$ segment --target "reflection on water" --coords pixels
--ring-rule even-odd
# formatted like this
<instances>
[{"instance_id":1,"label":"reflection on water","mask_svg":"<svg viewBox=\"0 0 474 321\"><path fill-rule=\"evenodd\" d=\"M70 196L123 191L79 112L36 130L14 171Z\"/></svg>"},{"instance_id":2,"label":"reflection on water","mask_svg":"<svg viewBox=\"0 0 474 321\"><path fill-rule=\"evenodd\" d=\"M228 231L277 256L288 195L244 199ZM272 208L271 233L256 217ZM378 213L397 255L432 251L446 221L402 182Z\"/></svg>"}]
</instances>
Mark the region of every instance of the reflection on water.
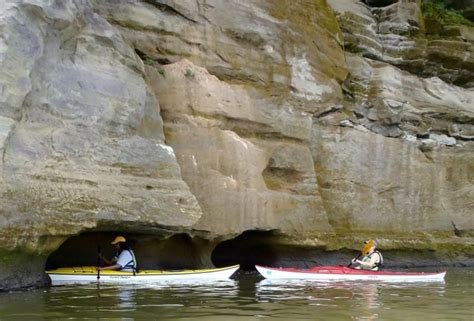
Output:
<instances>
[{"instance_id":1,"label":"reflection on water","mask_svg":"<svg viewBox=\"0 0 474 321\"><path fill-rule=\"evenodd\" d=\"M331 320L465 320L472 321L474 296L473 291L474 269L449 271L446 283L396 283L392 284L368 282L291 282L263 280L255 275L244 275L237 281L180 283L164 283L140 286L136 285L108 286L88 285L63 286L37 291L0 294L0 320L88 320L92 319L117 320L161 320L165 319L214 320Z\"/></svg>"},{"instance_id":2,"label":"reflection on water","mask_svg":"<svg viewBox=\"0 0 474 321\"><path fill-rule=\"evenodd\" d=\"M239 293L237 280L208 282L198 281L188 282L184 285L177 282L167 282L144 285L87 285L54 287L49 290L49 294L53 296L51 300L55 304L45 307L49 315L59 313L65 310L72 314L81 315L81 318L93 318L97 317L143 319L149 317L172 318L183 309L197 309L192 315L206 314L210 303L221 301L228 306Z\"/></svg>"},{"instance_id":3,"label":"reflection on water","mask_svg":"<svg viewBox=\"0 0 474 321\"><path fill-rule=\"evenodd\" d=\"M418 300L417 304L421 304L420 299L425 304L434 301L438 301L438 297L443 297L445 290L445 282L428 283L424 282L416 283L387 283L366 281L362 282L331 282L264 280L257 283L257 299L261 302L290 301L306 301L309 307L319 307L318 313L324 313L327 319L332 319L336 320L340 317L345 317L355 320L370 320L389 319L392 313L394 320L400 319L401 307L405 310L410 309L411 302ZM414 310L421 311L421 315L429 312L420 306ZM389 312L393 308L399 309L393 313ZM407 315L408 320L414 320Z\"/></svg>"}]
</instances>

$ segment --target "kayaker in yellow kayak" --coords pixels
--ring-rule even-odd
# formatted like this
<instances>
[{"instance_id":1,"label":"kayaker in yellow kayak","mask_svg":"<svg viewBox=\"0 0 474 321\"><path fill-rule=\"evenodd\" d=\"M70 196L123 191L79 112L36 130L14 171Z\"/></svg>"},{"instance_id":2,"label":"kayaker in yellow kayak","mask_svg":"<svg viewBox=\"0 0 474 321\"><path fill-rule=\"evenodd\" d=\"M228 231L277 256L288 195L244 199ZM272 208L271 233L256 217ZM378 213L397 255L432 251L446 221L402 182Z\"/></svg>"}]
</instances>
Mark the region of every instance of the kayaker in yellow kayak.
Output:
<instances>
[{"instance_id":1,"label":"kayaker in yellow kayak","mask_svg":"<svg viewBox=\"0 0 474 321\"><path fill-rule=\"evenodd\" d=\"M383 263L383 258L381 253L376 249L378 245L378 240L369 240L365 242L365 244L360 255L352 260L351 264L357 264L359 265L353 268L357 269L370 270L377 271ZM360 260L359 257L361 256L363 257Z\"/></svg>"},{"instance_id":2,"label":"kayaker in yellow kayak","mask_svg":"<svg viewBox=\"0 0 474 321\"><path fill-rule=\"evenodd\" d=\"M107 264L110 266L101 267L97 267L97 270L118 270L128 272L136 272L137 268L137 262L134 254L132 250L128 244L123 236L118 236L110 243L115 246L117 250L115 257L109 260L101 255L100 254L100 258Z\"/></svg>"}]
</instances>

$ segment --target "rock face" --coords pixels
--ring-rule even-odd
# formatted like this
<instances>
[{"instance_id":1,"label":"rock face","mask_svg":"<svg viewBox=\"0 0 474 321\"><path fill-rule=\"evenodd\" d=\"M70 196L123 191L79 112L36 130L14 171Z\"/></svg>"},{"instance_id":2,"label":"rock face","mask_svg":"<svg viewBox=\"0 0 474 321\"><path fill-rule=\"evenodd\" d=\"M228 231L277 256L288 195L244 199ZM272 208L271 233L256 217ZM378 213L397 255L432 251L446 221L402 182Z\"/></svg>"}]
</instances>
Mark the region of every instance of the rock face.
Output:
<instances>
[{"instance_id":1,"label":"rock face","mask_svg":"<svg viewBox=\"0 0 474 321\"><path fill-rule=\"evenodd\" d=\"M316 176L308 143L311 136L311 118L309 114L295 109L287 105L282 106L267 100L257 92L248 91L243 86L226 84L203 69L183 59L183 61L163 67L165 78L152 68L147 69L152 86L157 89L156 95L161 98L162 114L166 115L165 130L167 141L173 146L183 170L183 177L200 203L204 214L194 228L209 230L218 234L236 234L256 227L267 230L277 228L292 234L305 231L331 231L321 198L317 191ZM255 110L254 102L260 106ZM249 216L251 212L259 215Z\"/></svg>"},{"instance_id":2,"label":"rock face","mask_svg":"<svg viewBox=\"0 0 474 321\"><path fill-rule=\"evenodd\" d=\"M170 259L161 266L173 268L171 248L192 249L195 259L181 265L210 265L212 250L219 241L232 239L247 231L271 233L271 237L252 234L252 241L273 246L283 256L295 249L309 249L304 254L357 248L365 237L379 237L383 249L399 253L404 250L435 251L439 257L448 255L445 262L468 262L472 257L474 178L474 28L467 26L444 26L434 34L421 14L419 0L379 1L334 0L278 1L162 0L151 1L105 0L29 1L11 0L0 8L0 149L2 153L0 184L0 289L20 288L42 283L45 265L61 264L61 255L83 243L93 246L92 235L107 243L103 233L125 233L140 245L148 267L162 263L153 259L155 251Z\"/></svg>"},{"instance_id":3,"label":"rock face","mask_svg":"<svg viewBox=\"0 0 474 321\"><path fill-rule=\"evenodd\" d=\"M18 253L25 252L44 257L67 237L88 229L159 230L162 225L172 229L189 229L202 215L201 209L182 177L173 149L164 143L163 127L158 101L145 81L143 64L132 48L125 43L118 31L103 18L94 13L91 4L66 1L51 6L47 1L18 1L2 6L0 24L2 31L0 65L2 158L0 236L3 250L13 254L4 254L1 263L0 283L5 287L28 285L31 281L22 277L27 273L17 266L26 265L35 268L34 277L44 270L44 264L25 264ZM4 272L11 270L20 273L21 277Z\"/></svg>"},{"instance_id":4,"label":"rock face","mask_svg":"<svg viewBox=\"0 0 474 321\"><path fill-rule=\"evenodd\" d=\"M386 62L411 73L423 77L431 77L436 76L447 82L469 88L473 87L474 72L473 37L473 28L465 26L443 26L432 20L423 21L420 10L420 0L401 0L390 5L382 7L370 7L356 0L329 0L330 4L335 10L342 29L345 33L344 45L347 50L375 60ZM379 3L383 1L373 1Z\"/></svg>"}]
</instances>

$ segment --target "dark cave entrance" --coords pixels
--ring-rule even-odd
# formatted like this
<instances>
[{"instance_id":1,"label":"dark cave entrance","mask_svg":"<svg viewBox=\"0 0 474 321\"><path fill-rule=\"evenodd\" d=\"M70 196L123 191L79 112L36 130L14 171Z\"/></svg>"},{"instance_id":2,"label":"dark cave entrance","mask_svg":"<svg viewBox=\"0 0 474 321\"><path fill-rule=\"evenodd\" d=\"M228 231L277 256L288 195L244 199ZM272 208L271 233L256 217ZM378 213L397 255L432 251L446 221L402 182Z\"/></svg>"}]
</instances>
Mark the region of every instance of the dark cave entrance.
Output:
<instances>
[{"instance_id":1,"label":"dark cave entrance","mask_svg":"<svg viewBox=\"0 0 474 321\"><path fill-rule=\"evenodd\" d=\"M263 231L253 230L244 232L235 238L217 244L216 240L208 240L183 233L172 235L138 234L115 232L86 232L69 238L55 251L49 255L46 264L47 270L63 267L86 266L97 266L99 249L103 257L112 258L115 253L115 247L109 243L118 235L124 236L134 252L138 262L139 269L161 269L168 270L195 269L226 266L240 264L242 271L253 271L255 265L260 265L278 267L295 267L306 268L317 265L332 265L347 264L354 254L347 251L330 252L322 248L304 247L286 243L289 238L283 236L276 231ZM106 265L101 261L101 266Z\"/></svg>"},{"instance_id":2,"label":"dark cave entrance","mask_svg":"<svg viewBox=\"0 0 474 321\"><path fill-rule=\"evenodd\" d=\"M115 253L115 249L111 242L118 235L124 236L133 250L138 262L139 269L166 269L170 270L179 269L190 269L205 268L211 266L210 257L212 246L209 241L198 238L193 238L186 234L176 234L170 237L166 237L157 235L102 232L87 232L69 238L55 251L49 255L45 266L46 270L62 267L85 266L95 266L99 263L98 258L99 251L104 256L109 259L113 257ZM100 263L103 267L105 264L101 259Z\"/></svg>"},{"instance_id":3,"label":"dark cave entrance","mask_svg":"<svg viewBox=\"0 0 474 321\"><path fill-rule=\"evenodd\" d=\"M273 243L275 236L273 231L246 231L233 239L224 241L217 245L212 252L211 259L215 266L226 266L240 264L241 269L249 271L254 270L255 265L275 266L280 260L279 252L277 248Z\"/></svg>"},{"instance_id":4,"label":"dark cave entrance","mask_svg":"<svg viewBox=\"0 0 474 321\"><path fill-rule=\"evenodd\" d=\"M289 267L308 268L319 265L347 265L355 253L346 249L335 251L328 251L324 248L299 246L294 244L288 244L288 238L281 235L276 231L247 231L233 239L222 242L216 246L212 253L211 259L215 266L222 266L240 264L242 270L253 271L255 265L259 265L277 267Z\"/></svg>"}]
</instances>

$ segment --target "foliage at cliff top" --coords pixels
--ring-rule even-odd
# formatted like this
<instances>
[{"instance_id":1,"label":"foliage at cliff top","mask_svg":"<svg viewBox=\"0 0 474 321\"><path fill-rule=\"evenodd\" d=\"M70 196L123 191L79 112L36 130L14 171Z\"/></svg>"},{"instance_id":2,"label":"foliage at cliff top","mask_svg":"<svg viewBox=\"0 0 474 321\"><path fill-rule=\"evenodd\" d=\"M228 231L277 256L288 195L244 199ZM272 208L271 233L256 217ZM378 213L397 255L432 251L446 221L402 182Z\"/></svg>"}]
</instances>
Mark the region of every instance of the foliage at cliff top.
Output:
<instances>
[{"instance_id":1,"label":"foliage at cliff top","mask_svg":"<svg viewBox=\"0 0 474 321\"><path fill-rule=\"evenodd\" d=\"M445 0L423 0L421 8L423 17L426 21L427 20L435 21L443 25L456 24L462 24L467 25L474 26L474 23L473 23L465 18L460 11L448 7Z\"/></svg>"}]
</instances>

